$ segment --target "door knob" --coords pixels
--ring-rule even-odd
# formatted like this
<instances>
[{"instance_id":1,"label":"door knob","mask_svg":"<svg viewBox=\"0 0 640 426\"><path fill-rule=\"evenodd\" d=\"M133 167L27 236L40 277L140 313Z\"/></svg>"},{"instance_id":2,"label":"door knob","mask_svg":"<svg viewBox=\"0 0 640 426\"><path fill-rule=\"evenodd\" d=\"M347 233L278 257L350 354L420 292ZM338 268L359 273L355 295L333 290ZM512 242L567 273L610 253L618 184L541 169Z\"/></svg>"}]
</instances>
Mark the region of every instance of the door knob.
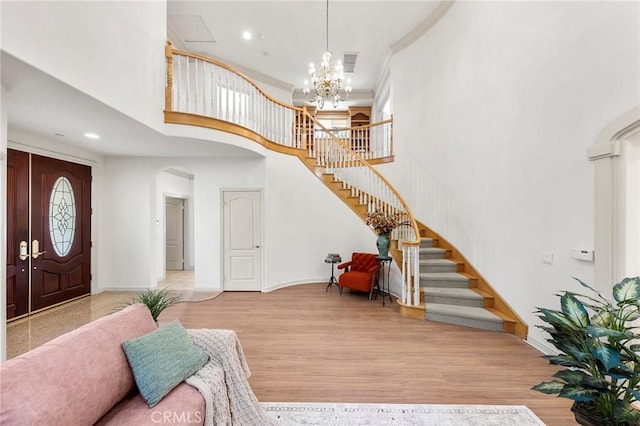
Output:
<instances>
[{"instance_id":1,"label":"door knob","mask_svg":"<svg viewBox=\"0 0 640 426\"><path fill-rule=\"evenodd\" d=\"M261 246L260 245L256 245L255 248L260 248Z\"/></svg>"},{"instance_id":2,"label":"door knob","mask_svg":"<svg viewBox=\"0 0 640 426\"><path fill-rule=\"evenodd\" d=\"M24 261L25 260L30 256L27 249L27 242L25 241L21 241L19 244L19 259Z\"/></svg>"},{"instance_id":3,"label":"door knob","mask_svg":"<svg viewBox=\"0 0 640 426\"><path fill-rule=\"evenodd\" d=\"M47 252L45 251L40 252L39 249L39 241L34 239L32 242L32 256L35 260L36 259L41 255Z\"/></svg>"}]
</instances>

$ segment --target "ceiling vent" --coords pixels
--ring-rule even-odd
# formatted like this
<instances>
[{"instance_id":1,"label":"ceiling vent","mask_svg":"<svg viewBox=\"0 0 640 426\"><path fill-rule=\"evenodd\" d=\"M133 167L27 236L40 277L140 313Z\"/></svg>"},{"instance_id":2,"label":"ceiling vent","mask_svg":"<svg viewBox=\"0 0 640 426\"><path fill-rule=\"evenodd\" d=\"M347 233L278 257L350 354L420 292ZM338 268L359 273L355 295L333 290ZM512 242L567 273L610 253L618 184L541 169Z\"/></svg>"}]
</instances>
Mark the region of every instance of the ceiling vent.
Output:
<instances>
[{"instance_id":1,"label":"ceiling vent","mask_svg":"<svg viewBox=\"0 0 640 426\"><path fill-rule=\"evenodd\" d=\"M343 58L344 73L353 73L355 69L356 61L357 61L358 53L344 53Z\"/></svg>"}]
</instances>

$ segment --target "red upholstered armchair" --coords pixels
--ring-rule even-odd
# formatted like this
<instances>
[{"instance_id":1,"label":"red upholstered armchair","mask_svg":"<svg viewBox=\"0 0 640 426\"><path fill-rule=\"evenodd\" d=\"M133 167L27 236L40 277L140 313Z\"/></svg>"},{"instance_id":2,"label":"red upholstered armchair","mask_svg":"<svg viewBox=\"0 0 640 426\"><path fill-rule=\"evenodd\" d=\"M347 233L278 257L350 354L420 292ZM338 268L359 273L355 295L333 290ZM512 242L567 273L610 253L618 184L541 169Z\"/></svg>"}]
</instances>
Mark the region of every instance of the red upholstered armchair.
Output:
<instances>
[{"instance_id":1,"label":"red upholstered armchair","mask_svg":"<svg viewBox=\"0 0 640 426\"><path fill-rule=\"evenodd\" d=\"M353 252L351 261L343 263L337 266L338 269L346 269L340 276L338 280L341 288L341 293L344 287L360 291L369 292L369 298L371 299L374 282L377 278L380 267L378 261L376 260L377 254L361 253Z\"/></svg>"}]
</instances>

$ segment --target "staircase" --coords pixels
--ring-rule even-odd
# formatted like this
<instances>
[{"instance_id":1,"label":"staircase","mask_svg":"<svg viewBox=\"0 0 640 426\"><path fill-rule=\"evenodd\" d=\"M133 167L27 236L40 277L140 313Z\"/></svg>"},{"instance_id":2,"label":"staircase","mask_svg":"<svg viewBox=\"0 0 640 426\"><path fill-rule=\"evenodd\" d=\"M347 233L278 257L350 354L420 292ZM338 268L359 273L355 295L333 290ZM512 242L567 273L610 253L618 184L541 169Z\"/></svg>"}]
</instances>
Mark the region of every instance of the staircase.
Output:
<instances>
[{"instance_id":1,"label":"staircase","mask_svg":"<svg viewBox=\"0 0 640 426\"><path fill-rule=\"evenodd\" d=\"M423 224L418 223L421 237L419 251L420 302L419 306L400 306L401 312L405 317L422 318L431 321L452 324L486 330L514 334L526 340L528 331L527 326L499 295L455 248L444 239Z\"/></svg>"},{"instance_id":2,"label":"staircase","mask_svg":"<svg viewBox=\"0 0 640 426\"><path fill-rule=\"evenodd\" d=\"M492 331L502 331L504 327L503 319L485 308L485 298L479 293L470 288L470 278L458 272L459 263L446 259L447 251L441 248L433 247L434 240L430 238L422 238L420 246L420 282L425 308L425 316L427 320L476 328Z\"/></svg>"},{"instance_id":3,"label":"staircase","mask_svg":"<svg viewBox=\"0 0 640 426\"><path fill-rule=\"evenodd\" d=\"M377 210L398 216L411 226L397 227L392 233L392 249L390 253L402 271L402 293L397 301L402 315L427 320L514 334L526 339L527 326L508 305L455 248L435 232L415 220L405 201L371 164L393 160L391 137L392 120L369 125L370 144L378 143L378 158L371 158L372 152L356 152L351 149L349 139L340 139L320 124L306 109L287 105L269 97L250 80L233 68L212 59L175 50L169 42L165 50L167 61L167 85L165 89L165 123L201 126L237 134L253 140L271 150L298 157L330 190L364 220L369 212ZM214 91L206 89L218 85L228 92L242 94L243 104L237 107L233 103L223 105L213 95ZM381 143L373 138L374 134L385 135ZM247 112L260 111L258 120Z\"/></svg>"},{"instance_id":4,"label":"staircase","mask_svg":"<svg viewBox=\"0 0 640 426\"><path fill-rule=\"evenodd\" d=\"M515 334L526 340L528 330L526 325L494 290L459 253L456 249L424 225L418 222L420 235L431 235L432 237L421 236L419 248L419 269L420 303L416 306L402 306L402 302L398 300L401 305L401 313L406 316L485 330ZM337 178L334 174L324 172L319 176L323 183L339 198L364 220L371 207L361 201L360 197L355 195L349 185ZM390 252L398 265L402 265L402 251L398 248L402 243L396 238L391 244L394 249ZM309 168L317 173L315 159L309 157L305 163Z\"/></svg>"}]
</instances>

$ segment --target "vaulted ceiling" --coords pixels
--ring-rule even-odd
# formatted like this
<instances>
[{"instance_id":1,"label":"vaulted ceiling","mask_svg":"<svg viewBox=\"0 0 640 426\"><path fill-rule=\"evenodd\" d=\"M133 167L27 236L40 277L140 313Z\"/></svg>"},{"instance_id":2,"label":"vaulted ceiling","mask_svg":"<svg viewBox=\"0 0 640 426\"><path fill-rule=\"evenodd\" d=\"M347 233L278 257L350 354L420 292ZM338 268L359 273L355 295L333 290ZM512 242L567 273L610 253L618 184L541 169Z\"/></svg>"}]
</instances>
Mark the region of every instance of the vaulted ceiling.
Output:
<instances>
[{"instance_id":1,"label":"vaulted ceiling","mask_svg":"<svg viewBox=\"0 0 640 426\"><path fill-rule=\"evenodd\" d=\"M238 67L252 76L287 90L296 89L295 96L300 98L309 63L318 64L326 45L327 4L326 0L272 1L196 1L168 0L168 36L177 48L209 56ZM353 97L370 99L391 51L419 32L441 1L390 1L330 0L328 4L328 46L336 58L342 58L345 53L357 53L357 59L354 72L345 76L352 79ZM246 41L243 36L244 31L250 31L252 38Z\"/></svg>"}]
</instances>

